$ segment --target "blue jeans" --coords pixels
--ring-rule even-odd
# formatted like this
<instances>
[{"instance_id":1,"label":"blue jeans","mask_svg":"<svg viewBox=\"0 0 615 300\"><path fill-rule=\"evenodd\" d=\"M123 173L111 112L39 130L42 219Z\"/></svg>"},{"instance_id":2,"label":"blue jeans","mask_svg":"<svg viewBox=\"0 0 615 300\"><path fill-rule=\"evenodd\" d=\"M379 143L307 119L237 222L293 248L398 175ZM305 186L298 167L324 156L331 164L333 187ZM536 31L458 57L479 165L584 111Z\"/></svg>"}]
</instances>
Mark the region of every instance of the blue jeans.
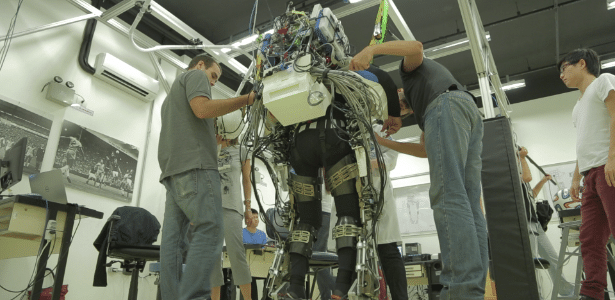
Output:
<instances>
[{"instance_id":1,"label":"blue jeans","mask_svg":"<svg viewBox=\"0 0 615 300\"><path fill-rule=\"evenodd\" d=\"M480 207L483 124L479 111L471 96L461 91L452 91L439 95L427 108L425 114L425 145L429 163L431 184L429 194L440 245L443 267L440 280L444 287L439 297L443 300L484 299L485 283L488 266L488 255L486 222Z\"/></svg>"},{"instance_id":2,"label":"blue jeans","mask_svg":"<svg viewBox=\"0 0 615 300\"><path fill-rule=\"evenodd\" d=\"M161 291L163 300L201 300L208 299L211 293L210 278L215 260L220 260L223 240L223 229L220 176L217 170L195 169L165 178L162 182L167 191L161 243ZM186 259L186 268L182 275L182 246L191 222L194 226L194 230Z\"/></svg>"},{"instance_id":3,"label":"blue jeans","mask_svg":"<svg viewBox=\"0 0 615 300\"><path fill-rule=\"evenodd\" d=\"M335 280L332 275L330 267L319 271L316 278L318 286L321 296L321 300L331 300L332 291L335 286ZM326 212L322 212L322 225L317 234L317 238L313 246L313 251L326 252L328 243L330 224L330 218L331 214ZM313 300L317 297L312 296Z\"/></svg>"}]
</instances>

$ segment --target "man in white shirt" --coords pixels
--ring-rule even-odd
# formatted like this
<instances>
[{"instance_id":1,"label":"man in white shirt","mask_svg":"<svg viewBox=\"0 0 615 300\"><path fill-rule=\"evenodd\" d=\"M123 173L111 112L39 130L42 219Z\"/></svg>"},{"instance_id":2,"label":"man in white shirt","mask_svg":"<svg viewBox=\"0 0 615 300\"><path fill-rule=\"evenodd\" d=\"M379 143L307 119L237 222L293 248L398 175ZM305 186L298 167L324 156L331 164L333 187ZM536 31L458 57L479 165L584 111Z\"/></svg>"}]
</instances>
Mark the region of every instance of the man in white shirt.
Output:
<instances>
[{"instance_id":1,"label":"man in white shirt","mask_svg":"<svg viewBox=\"0 0 615 300\"><path fill-rule=\"evenodd\" d=\"M581 249L586 277L581 288L582 300L604 300L604 290L607 286L606 278L607 260L605 247L611 233L615 233L615 76L611 74L600 74L600 63L597 53L590 49L577 49L567 54L558 64L560 72L560 77L567 87L579 89L581 96L573 110L573 122L576 128L577 138L577 166L572 180L571 191L572 196L575 200L579 200L580 180L584 177L584 189L582 197L581 213L583 217L583 222L580 233Z\"/></svg>"}]
</instances>

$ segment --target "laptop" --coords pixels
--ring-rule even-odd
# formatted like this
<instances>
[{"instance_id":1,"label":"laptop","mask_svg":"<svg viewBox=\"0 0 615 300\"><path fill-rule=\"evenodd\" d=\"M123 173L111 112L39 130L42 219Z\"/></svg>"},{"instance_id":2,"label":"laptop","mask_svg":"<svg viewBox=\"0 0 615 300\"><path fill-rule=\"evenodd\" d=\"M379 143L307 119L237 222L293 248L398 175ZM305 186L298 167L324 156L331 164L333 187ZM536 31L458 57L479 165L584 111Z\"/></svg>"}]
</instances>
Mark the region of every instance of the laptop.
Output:
<instances>
[{"instance_id":1,"label":"laptop","mask_svg":"<svg viewBox=\"0 0 615 300\"><path fill-rule=\"evenodd\" d=\"M62 172L58 169L53 169L53 170L37 174L33 174L29 176L29 180L32 193L41 195L43 199L53 202L63 204L67 204L67 197L63 180Z\"/></svg>"}]
</instances>

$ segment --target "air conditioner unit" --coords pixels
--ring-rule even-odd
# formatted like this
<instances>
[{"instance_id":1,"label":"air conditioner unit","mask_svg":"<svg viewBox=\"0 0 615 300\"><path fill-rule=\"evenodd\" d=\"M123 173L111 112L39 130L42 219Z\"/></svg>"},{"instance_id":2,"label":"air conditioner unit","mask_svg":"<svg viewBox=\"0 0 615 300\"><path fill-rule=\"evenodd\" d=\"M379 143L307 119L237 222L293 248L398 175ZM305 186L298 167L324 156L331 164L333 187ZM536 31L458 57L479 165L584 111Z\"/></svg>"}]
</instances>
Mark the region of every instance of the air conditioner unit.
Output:
<instances>
[{"instance_id":1,"label":"air conditioner unit","mask_svg":"<svg viewBox=\"0 0 615 300\"><path fill-rule=\"evenodd\" d=\"M155 79L145 74L137 69L108 53L99 53L96 58L94 77L98 78L146 102L151 102L156 98L159 88L159 82Z\"/></svg>"}]
</instances>

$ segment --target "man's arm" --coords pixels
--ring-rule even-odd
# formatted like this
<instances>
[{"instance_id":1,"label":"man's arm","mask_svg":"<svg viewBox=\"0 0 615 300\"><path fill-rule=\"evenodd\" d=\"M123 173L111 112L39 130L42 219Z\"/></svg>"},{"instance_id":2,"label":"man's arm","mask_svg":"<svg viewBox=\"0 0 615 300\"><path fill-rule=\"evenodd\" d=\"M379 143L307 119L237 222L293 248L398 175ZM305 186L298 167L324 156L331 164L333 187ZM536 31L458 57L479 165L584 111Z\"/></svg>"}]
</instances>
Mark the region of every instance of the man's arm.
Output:
<instances>
[{"instance_id":1,"label":"man's arm","mask_svg":"<svg viewBox=\"0 0 615 300\"><path fill-rule=\"evenodd\" d=\"M545 183L552 179L552 176L550 175L545 175L540 181L533 189L533 197L535 198L542 189Z\"/></svg>"},{"instance_id":2,"label":"man's arm","mask_svg":"<svg viewBox=\"0 0 615 300\"><path fill-rule=\"evenodd\" d=\"M242 162L242 181L244 196L244 200L245 209L244 216L246 225L248 225L248 220L251 220L252 216L251 207L251 181L250 177L251 167L250 158Z\"/></svg>"},{"instance_id":3,"label":"man's arm","mask_svg":"<svg viewBox=\"0 0 615 300\"><path fill-rule=\"evenodd\" d=\"M395 151L417 157L423 158L427 158L427 156L423 139L421 139L421 143L403 143L382 138L376 133L376 138L378 143L383 146L387 147Z\"/></svg>"},{"instance_id":4,"label":"man's arm","mask_svg":"<svg viewBox=\"0 0 615 300\"><path fill-rule=\"evenodd\" d=\"M605 104L609 113L611 119L610 124L610 142L609 149L608 158L607 162L605 166L605 178L608 185L612 187L615 186L615 90L610 90L610 91L605 100Z\"/></svg>"},{"instance_id":5,"label":"man's arm","mask_svg":"<svg viewBox=\"0 0 615 300\"><path fill-rule=\"evenodd\" d=\"M531 181L532 179L531 170L530 172L529 166L527 162L526 157L528 153L527 149L525 147L521 147L523 148L519 151L520 159L522 167L522 178L523 182L527 183Z\"/></svg>"},{"instance_id":6,"label":"man's arm","mask_svg":"<svg viewBox=\"0 0 615 300\"><path fill-rule=\"evenodd\" d=\"M383 55L404 56L404 71L409 72L421 65L423 61L423 44L417 41L391 41L385 43L366 47L351 60L350 70L364 70L368 68L370 63L373 59L373 55Z\"/></svg>"},{"instance_id":7,"label":"man's arm","mask_svg":"<svg viewBox=\"0 0 615 300\"><path fill-rule=\"evenodd\" d=\"M204 96L197 96L190 100L190 105L195 116L201 119L209 118L213 118L224 115L239 109L247 105L251 105L254 101L255 95L252 91L252 93L234 98L216 100L212 100Z\"/></svg>"}]
</instances>

